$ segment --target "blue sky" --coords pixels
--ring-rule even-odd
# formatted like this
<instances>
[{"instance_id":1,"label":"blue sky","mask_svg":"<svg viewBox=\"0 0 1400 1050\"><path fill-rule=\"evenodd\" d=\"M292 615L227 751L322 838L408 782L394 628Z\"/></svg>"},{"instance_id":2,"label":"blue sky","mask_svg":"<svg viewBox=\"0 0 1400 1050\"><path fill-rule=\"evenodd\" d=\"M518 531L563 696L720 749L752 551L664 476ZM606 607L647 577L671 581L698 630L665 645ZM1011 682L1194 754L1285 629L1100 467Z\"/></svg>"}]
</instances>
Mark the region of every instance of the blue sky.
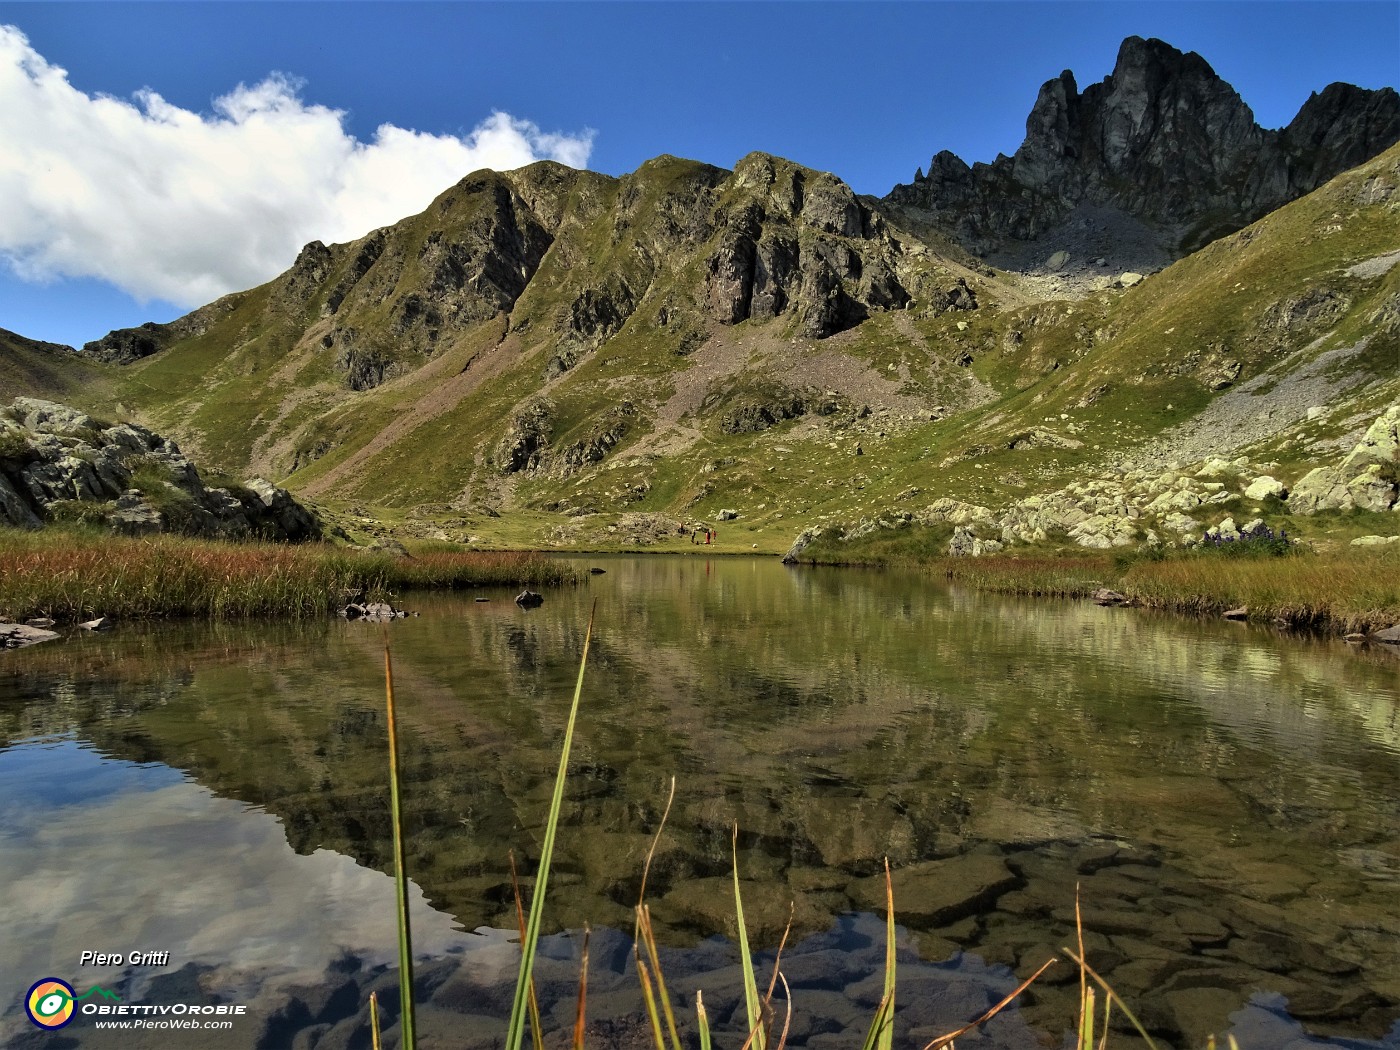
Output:
<instances>
[{"instance_id":1,"label":"blue sky","mask_svg":"<svg viewBox=\"0 0 1400 1050\"><path fill-rule=\"evenodd\" d=\"M839 175L860 192L882 195L945 147L973 162L1016 150L1039 85L1068 67L1082 88L1107 76L1125 35L1155 36L1205 57L1271 128L1287 123L1310 93L1337 79L1376 88L1400 82L1400 3L1271 3L1187 3L279 3L1 3L0 84L0 328L76 345L120 326L171 318L223 292L259 283L286 268L306 239L344 240L415 211L475 165L506 166L546 155L618 175L663 152L727 165L760 148Z\"/></svg>"}]
</instances>

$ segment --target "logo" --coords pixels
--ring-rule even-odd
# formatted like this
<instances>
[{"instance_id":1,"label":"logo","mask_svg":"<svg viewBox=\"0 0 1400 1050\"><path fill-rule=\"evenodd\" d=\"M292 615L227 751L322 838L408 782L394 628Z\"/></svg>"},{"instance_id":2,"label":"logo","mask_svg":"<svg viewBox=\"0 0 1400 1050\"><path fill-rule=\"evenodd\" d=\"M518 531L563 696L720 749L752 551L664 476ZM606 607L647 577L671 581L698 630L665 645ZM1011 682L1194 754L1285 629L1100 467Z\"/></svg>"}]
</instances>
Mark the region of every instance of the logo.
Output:
<instances>
[{"instance_id":1,"label":"logo","mask_svg":"<svg viewBox=\"0 0 1400 1050\"><path fill-rule=\"evenodd\" d=\"M75 992L71 985L57 978L45 978L35 983L28 992L25 1003L27 1015L35 1025L43 1029L57 1029L65 1026L73 1019Z\"/></svg>"},{"instance_id":2,"label":"logo","mask_svg":"<svg viewBox=\"0 0 1400 1050\"><path fill-rule=\"evenodd\" d=\"M69 983L58 978L48 977L37 982L30 988L25 1000L25 1009L30 1020L40 1029L53 1030L64 1027L72 1021L75 1011L75 1003L95 994L105 999L116 1000L120 998L116 993L97 987L92 988L79 997Z\"/></svg>"}]
</instances>

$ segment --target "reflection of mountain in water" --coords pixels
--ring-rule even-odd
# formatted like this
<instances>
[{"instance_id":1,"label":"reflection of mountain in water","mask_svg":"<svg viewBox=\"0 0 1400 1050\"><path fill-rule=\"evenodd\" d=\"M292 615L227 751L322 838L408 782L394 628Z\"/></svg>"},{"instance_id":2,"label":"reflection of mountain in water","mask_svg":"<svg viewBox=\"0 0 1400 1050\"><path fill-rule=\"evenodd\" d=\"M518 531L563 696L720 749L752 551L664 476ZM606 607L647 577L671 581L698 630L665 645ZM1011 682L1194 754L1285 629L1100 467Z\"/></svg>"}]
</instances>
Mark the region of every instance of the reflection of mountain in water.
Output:
<instances>
[{"instance_id":1,"label":"reflection of mountain in water","mask_svg":"<svg viewBox=\"0 0 1400 1050\"><path fill-rule=\"evenodd\" d=\"M1393 670L1331 646L1125 611L964 595L893 574L787 571L769 562L617 561L590 589L553 595L540 611L424 598L423 617L392 628L404 731L411 869L433 902L468 926L510 926L508 850L535 852L591 599L600 599L599 622L571 773L548 921L625 928L670 773L678 774L677 804L648 885L663 937L676 944L732 929L727 883L732 822L739 821L748 918L760 940L774 942L794 900L799 933L828 930L833 913L873 906L867 881L886 854L905 875L895 903L930 959L962 948L1025 971L1033 958L1065 942L1076 882L1082 883L1098 964L1170 1029L1201 1036L1258 988L1284 992L1310 1025L1375 1036L1393 1021L1400 962L1378 942L1400 931L1392 844L1400 838ZM380 634L359 624L163 630L148 663L121 634L65 651L18 653L0 723L9 737L71 729L112 755L184 768L210 789L276 813L299 853L325 847L388 870ZM1070 1015L1054 992L1041 999L1048 1026ZM1202 986L1226 990L1219 1001L1203 1005Z\"/></svg>"}]
</instances>

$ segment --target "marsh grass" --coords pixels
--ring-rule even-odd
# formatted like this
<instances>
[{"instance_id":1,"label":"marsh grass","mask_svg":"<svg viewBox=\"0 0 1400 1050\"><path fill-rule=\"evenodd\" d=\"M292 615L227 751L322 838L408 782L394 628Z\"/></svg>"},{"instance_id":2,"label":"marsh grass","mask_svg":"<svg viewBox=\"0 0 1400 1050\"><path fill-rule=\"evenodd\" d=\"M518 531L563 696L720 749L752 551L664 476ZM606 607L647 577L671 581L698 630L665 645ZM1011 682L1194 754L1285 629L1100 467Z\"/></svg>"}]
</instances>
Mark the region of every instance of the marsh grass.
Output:
<instances>
[{"instance_id":1,"label":"marsh grass","mask_svg":"<svg viewBox=\"0 0 1400 1050\"><path fill-rule=\"evenodd\" d=\"M928 564L929 571L953 581L987 592L1042 597L1086 597L1114 576L1114 565L1111 557L1094 555L1078 556L1051 555L1024 557L995 556L976 558L940 558Z\"/></svg>"},{"instance_id":2,"label":"marsh grass","mask_svg":"<svg viewBox=\"0 0 1400 1050\"><path fill-rule=\"evenodd\" d=\"M1400 622L1400 552L1393 545L1380 549L1308 554L1279 558L1254 558L1184 557L1132 564L1121 576L1119 590L1147 606L1212 616L1238 606L1248 606L1250 619L1277 620L1288 625L1340 633L1371 630Z\"/></svg>"},{"instance_id":3,"label":"marsh grass","mask_svg":"<svg viewBox=\"0 0 1400 1050\"><path fill-rule=\"evenodd\" d=\"M23 531L0 529L0 615L16 620L45 615L61 622L77 622L99 616L134 618L180 617L227 618L254 617L297 618L323 616L355 594L379 600L416 588L448 589L498 585L551 585L577 581L577 571L540 553L431 551L412 558L347 550L322 544L289 545L261 542L231 543L167 536L135 539L78 530Z\"/></svg>"},{"instance_id":4,"label":"marsh grass","mask_svg":"<svg viewBox=\"0 0 1400 1050\"><path fill-rule=\"evenodd\" d=\"M1045 597L1082 598L1107 585L1145 607L1211 617L1238 606L1247 606L1250 619L1334 633L1365 632L1400 622L1400 544L1382 547L1321 552L1301 550L1280 557L1264 551L1256 556L1227 556L1214 551L1173 550L1153 557L1115 557L1111 555L945 558L927 564L928 572L986 592Z\"/></svg>"}]
</instances>

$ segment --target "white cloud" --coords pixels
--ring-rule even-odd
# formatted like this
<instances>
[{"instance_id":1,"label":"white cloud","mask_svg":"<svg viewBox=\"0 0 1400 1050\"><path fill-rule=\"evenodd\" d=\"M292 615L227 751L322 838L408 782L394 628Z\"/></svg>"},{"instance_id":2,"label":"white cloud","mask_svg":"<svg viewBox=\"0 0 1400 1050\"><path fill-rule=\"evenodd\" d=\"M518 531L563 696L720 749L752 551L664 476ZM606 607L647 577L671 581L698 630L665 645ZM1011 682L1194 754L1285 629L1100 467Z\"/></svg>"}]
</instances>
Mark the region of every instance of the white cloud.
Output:
<instances>
[{"instance_id":1,"label":"white cloud","mask_svg":"<svg viewBox=\"0 0 1400 1050\"><path fill-rule=\"evenodd\" d=\"M25 280L86 276L106 280L142 300L158 297L188 307L263 282L288 267L307 240L346 241L422 210L436 195L474 169L508 170L548 157L581 168L590 155L593 131L572 135L544 132L528 121L496 111L465 136L435 135L384 124L367 143L346 131L343 112L302 101L298 82L276 73L254 86L239 85L203 115L173 105L149 89L130 100L88 95L70 85L66 71L47 62L16 27L0 25L0 256Z\"/></svg>"}]
</instances>

